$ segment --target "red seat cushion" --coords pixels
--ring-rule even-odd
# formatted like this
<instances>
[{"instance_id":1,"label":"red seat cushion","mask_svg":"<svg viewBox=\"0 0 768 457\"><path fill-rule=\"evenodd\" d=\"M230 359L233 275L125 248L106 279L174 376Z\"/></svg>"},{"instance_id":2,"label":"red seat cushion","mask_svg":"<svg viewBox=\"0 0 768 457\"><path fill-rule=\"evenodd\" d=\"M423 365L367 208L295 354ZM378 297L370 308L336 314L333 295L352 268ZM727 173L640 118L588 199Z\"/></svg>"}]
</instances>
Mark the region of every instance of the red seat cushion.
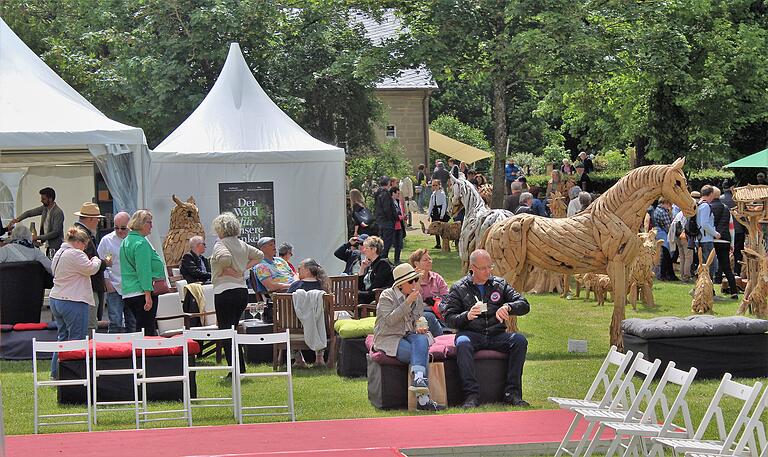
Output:
<instances>
[{"instance_id":1,"label":"red seat cushion","mask_svg":"<svg viewBox=\"0 0 768 457\"><path fill-rule=\"evenodd\" d=\"M11 324L0 324L0 332L9 332L13 330L13 325Z\"/></svg>"},{"instance_id":2,"label":"red seat cushion","mask_svg":"<svg viewBox=\"0 0 768 457\"><path fill-rule=\"evenodd\" d=\"M457 356L457 352L455 344L455 335L443 335L436 338L435 344L441 344L445 346L446 359L455 359ZM491 359L500 360L505 360L509 357L507 353L491 350L483 349L475 352L474 359L479 360Z\"/></svg>"},{"instance_id":3,"label":"red seat cushion","mask_svg":"<svg viewBox=\"0 0 768 457\"><path fill-rule=\"evenodd\" d=\"M49 323L18 323L13 325L13 331L38 330L42 330L47 329Z\"/></svg>"},{"instance_id":4,"label":"red seat cushion","mask_svg":"<svg viewBox=\"0 0 768 457\"><path fill-rule=\"evenodd\" d=\"M372 360L381 365L406 365L400 361L395 357L390 356L384 353L383 351L373 350L373 335L368 335L366 338L366 346L369 352L369 354ZM446 359L446 345L435 340L435 342L429 349L429 357L430 361L439 362Z\"/></svg>"},{"instance_id":5,"label":"red seat cushion","mask_svg":"<svg viewBox=\"0 0 768 457\"><path fill-rule=\"evenodd\" d=\"M106 359L127 358L131 358L131 343L113 343L97 342L96 347L97 359ZM149 357L182 355L183 350L179 347L174 348L152 349L146 351L146 356ZM71 351L59 353L59 360L75 360L84 359L85 355L85 350ZM196 355L200 353L200 346L195 340L187 339L187 347L189 355ZM93 345L94 343L91 339L89 342L89 356L92 356ZM147 336L146 339L163 338L161 337ZM180 337L180 335L174 337Z\"/></svg>"}]
</instances>

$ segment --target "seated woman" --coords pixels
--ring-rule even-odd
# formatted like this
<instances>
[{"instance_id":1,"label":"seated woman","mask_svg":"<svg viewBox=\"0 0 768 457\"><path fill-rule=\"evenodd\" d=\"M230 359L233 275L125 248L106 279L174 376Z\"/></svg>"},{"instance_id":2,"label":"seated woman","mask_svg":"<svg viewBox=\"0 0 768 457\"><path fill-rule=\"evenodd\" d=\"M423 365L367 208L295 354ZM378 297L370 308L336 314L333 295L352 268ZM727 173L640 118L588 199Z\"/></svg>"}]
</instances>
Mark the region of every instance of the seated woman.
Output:
<instances>
[{"instance_id":1,"label":"seated woman","mask_svg":"<svg viewBox=\"0 0 768 457\"><path fill-rule=\"evenodd\" d=\"M423 317L423 303L419 286L419 275L410 264L400 264L394 270L394 282L392 287L383 291L378 302L374 331L373 348L396 358L404 363L408 363L413 374L413 382L409 389L417 395L417 410L436 411L446 408L430 400L427 373L429 347L433 341Z\"/></svg>"},{"instance_id":2,"label":"seated woman","mask_svg":"<svg viewBox=\"0 0 768 457\"><path fill-rule=\"evenodd\" d=\"M40 249L34 246L30 229L21 223L15 225L12 231L9 243L0 248L0 263L11 262L36 261L40 263L47 272L51 275L51 261L43 253Z\"/></svg>"},{"instance_id":3,"label":"seated woman","mask_svg":"<svg viewBox=\"0 0 768 457\"><path fill-rule=\"evenodd\" d=\"M190 284L197 282L208 283L211 279L211 267L208 259L203 256L206 249L206 244L202 236L193 236L189 241L189 252L185 253L181 260L180 273L185 281Z\"/></svg>"},{"instance_id":4,"label":"seated woman","mask_svg":"<svg viewBox=\"0 0 768 457\"><path fill-rule=\"evenodd\" d=\"M330 288L330 283L327 275L324 269L313 258L307 258L300 262L298 268L298 280L291 284L287 293L292 293L298 290L303 290L307 291L318 290L329 292ZM324 357L325 350L317 350L314 367L325 367ZM294 367L305 367L306 363L300 350L294 354L295 360Z\"/></svg>"},{"instance_id":5,"label":"seated woman","mask_svg":"<svg viewBox=\"0 0 768 457\"><path fill-rule=\"evenodd\" d=\"M443 334L443 326L431 307L448 295L448 288L447 284L442 276L432 270L432 260L427 249L418 249L411 254L409 258L409 262L420 275L419 283L424 304L424 315L428 323L430 332L435 337Z\"/></svg>"},{"instance_id":6,"label":"seated woman","mask_svg":"<svg viewBox=\"0 0 768 457\"><path fill-rule=\"evenodd\" d=\"M370 236L362 243L361 252L364 258L361 263L358 275L359 298L358 302L362 304L372 303L375 299L374 289L391 287L394 281L392 271L392 266L387 258L380 257L383 250L384 244L383 240L377 236Z\"/></svg>"}]
</instances>

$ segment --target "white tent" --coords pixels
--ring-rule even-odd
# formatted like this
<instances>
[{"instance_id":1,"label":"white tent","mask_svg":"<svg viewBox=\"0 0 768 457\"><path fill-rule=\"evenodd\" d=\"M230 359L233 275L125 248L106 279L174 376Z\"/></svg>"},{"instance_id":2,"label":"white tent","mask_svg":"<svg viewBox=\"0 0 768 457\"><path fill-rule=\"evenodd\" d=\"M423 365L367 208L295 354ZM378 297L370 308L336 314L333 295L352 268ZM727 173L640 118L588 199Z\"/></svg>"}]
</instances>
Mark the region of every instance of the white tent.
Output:
<instances>
[{"instance_id":1,"label":"white tent","mask_svg":"<svg viewBox=\"0 0 768 457\"><path fill-rule=\"evenodd\" d=\"M140 128L131 127L109 119L63 80L36 55L0 18L0 179L14 199L16 212L23 209L17 198L17 194L24 194L24 206L39 205L38 189L48 184L57 189L57 200L69 219L72 211L94 196L93 163L97 164L113 196L115 209L133 210L144 205L142 186L148 155L144 133ZM68 201L75 208L69 208L62 201ZM25 191L25 182L29 188Z\"/></svg>"},{"instance_id":2,"label":"white tent","mask_svg":"<svg viewBox=\"0 0 768 457\"><path fill-rule=\"evenodd\" d=\"M339 271L342 266L332 253L345 239L346 229L344 151L313 138L280 109L265 93L251 73L237 43L233 43L221 73L213 88L196 110L150 154L149 206L155 216L155 230L162 238L167 234L173 193L185 200L190 196L194 197L200 210L201 221L206 228L208 245L212 246L215 236L210 226L214 217L219 214L219 183L273 183L275 235L278 243L289 242L294 246L294 254L300 258L313 257L332 273Z\"/></svg>"}]
</instances>

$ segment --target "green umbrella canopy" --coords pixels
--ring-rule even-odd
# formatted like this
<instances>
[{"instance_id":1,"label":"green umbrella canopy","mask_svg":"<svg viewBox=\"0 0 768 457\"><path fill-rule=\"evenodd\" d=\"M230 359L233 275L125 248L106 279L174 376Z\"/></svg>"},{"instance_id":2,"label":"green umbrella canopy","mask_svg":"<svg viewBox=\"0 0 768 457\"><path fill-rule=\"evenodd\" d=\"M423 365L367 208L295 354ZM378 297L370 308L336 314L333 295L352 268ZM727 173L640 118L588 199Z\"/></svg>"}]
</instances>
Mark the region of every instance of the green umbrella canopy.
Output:
<instances>
[{"instance_id":1,"label":"green umbrella canopy","mask_svg":"<svg viewBox=\"0 0 768 457\"><path fill-rule=\"evenodd\" d=\"M728 168L764 168L768 167L768 148L746 157L740 159L724 166Z\"/></svg>"}]
</instances>

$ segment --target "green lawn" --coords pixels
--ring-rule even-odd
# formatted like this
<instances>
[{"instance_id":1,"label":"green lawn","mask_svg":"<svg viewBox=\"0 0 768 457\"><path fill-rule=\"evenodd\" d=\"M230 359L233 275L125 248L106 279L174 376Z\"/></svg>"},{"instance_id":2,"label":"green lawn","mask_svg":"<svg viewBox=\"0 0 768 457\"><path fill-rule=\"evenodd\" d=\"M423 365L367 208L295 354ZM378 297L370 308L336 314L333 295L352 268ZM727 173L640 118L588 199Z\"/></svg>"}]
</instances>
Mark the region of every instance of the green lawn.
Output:
<instances>
[{"instance_id":1,"label":"green lawn","mask_svg":"<svg viewBox=\"0 0 768 457\"><path fill-rule=\"evenodd\" d=\"M580 299L567 301L554 295L530 295L531 313L520 319L520 327L529 340L529 352L524 374L524 395L534 408L551 408L546 400L549 395L582 397L609 348L608 332L612 311L611 304L598 308ZM367 400L366 379L342 379L331 370L297 370L294 377L297 420L306 420L390 416L409 414L405 411L377 411ZM5 411L5 429L8 434L32 434L32 387L31 362L0 361L0 380ZM659 307L652 309L627 310L627 317L685 316L690 314L689 285L660 283L653 288ZM244 389L247 402L262 403L284 401L284 392L282 380L266 381L250 381ZM717 385L718 381L697 381L689 394L694 424L698 423ZM442 274L450 284L460 277L460 267L456 251L450 253L432 252L434 269ZM230 385L211 373L200 373L197 381L199 394L207 396L225 395ZM195 411L194 420L195 425L213 425L234 423L227 410L205 409ZM132 428L132 413L119 412L101 416L97 430ZM433 240L415 231L409 231L404 254L420 247L433 247ZM567 338L588 340L588 354L571 354L567 352ZM56 406L54 390L46 389L41 404L42 411L71 409ZM737 302L729 300L715 303L716 314L724 316L734 315ZM498 411L508 409L502 405L483 406L476 411ZM76 427L62 426L45 431L80 430ZM261 364L248 369L266 371L272 368ZM177 422L156 424L160 426L185 425ZM49 371L49 363L42 363L41 370ZM726 415L732 415L735 410L726 407ZM456 413L459 409L449 409L445 413ZM201 363L213 363L210 359Z\"/></svg>"}]
</instances>

